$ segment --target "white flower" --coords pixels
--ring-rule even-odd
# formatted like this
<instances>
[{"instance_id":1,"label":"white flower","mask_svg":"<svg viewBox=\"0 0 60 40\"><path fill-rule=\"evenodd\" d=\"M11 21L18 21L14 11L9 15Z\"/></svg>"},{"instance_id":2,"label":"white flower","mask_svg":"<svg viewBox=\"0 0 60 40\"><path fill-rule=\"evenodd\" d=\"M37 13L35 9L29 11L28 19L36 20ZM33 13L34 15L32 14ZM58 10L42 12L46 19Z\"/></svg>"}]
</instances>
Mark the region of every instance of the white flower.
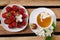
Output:
<instances>
[{"instance_id":1,"label":"white flower","mask_svg":"<svg viewBox=\"0 0 60 40\"><path fill-rule=\"evenodd\" d=\"M48 13L44 12L45 13L41 13L40 19L41 17L41 22L43 22L42 18L43 19L47 19L46 18L51 16L48 14Z\"/></svg>"},{"instance_id":2,"label":"white flower","mask_svg":"<svg viewBox=\"0 0 60 40\"><path fill-rule=\"evenodd\" d=\"M45 32L46 36L51 36L52 31L53 33L53 28L51 31L49 28L44 30L46 30L46 34Z\"/></svg>"},{"instance_id":3,"label":"white flower","mask_svg":"<svg viewBox=\"0 0 60 40\"><path fill-rule=\"evenodd\" d=\"M18 15L20 16L16 16L16 22L20 21L20 22L24 21L22 19L22 15Z\"/></svg>"},{"instance_id":4,"label":"white flower","mask_svg":"<svg viewBox=\"0 0 60 40\"><path fill-rule=\"evenodd\" d=\"M45 33L43 29L42 28L38 29L37 34L37 35L45 37Z\"/></svg>"},{"instance_id":5,"label":"white flower","mask_svg":"<svg viewBox=\"0 0 60 40\"><path fill-rule=\"evenodd\" d=\"M46 29L40 28L38 29L38 31L37 31L37 35L45 37L45 36L51 36L51 34L53 32L53 27L51 26L50 28L46 28ZM44 31L44 30L46 30ZM45 32L45 31L47 31Z\"/></svg>"},{"instance_id":6,"label":"white flower","mask_svg":"<svg viewBox=\"0 0 60 40\"><path fill-rule=\"evenodd\" d=\"M52 26L51 25L49 29L52 30L55 28Z\"/></svg>"}]
</instances>

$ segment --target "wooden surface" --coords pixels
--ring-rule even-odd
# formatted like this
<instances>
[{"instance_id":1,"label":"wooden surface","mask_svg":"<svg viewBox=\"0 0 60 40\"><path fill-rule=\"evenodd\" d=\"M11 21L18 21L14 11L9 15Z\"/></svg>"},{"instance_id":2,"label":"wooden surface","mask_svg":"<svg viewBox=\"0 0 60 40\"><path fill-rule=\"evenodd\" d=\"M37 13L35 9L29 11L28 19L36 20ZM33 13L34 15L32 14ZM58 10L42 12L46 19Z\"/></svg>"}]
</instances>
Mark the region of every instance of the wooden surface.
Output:
<instances>
[{"instance_id":1,"label":"wooden surface","mask_svg":"<svg viewBox=\"0 0 60 40\"><path fill-rule=\"evenodd\" d=\"M0 0L0 6L2 6L10 4L20 4L24 6L60 6L60 0ZM36 36L31 36L29 37L5 37L7 38L4 37L0 38L0 40L45 40L45 38ZM26 26L28 27L24 30L20 32L15 33L9 32L2 28L1 23L0 26L0 35L7 34L20 34L33 33L31 30L29 26ZM56 18L59 19L60 19L60 8L49 8L53 10L56 15ZM57 21L56 28L55 32L60 32L60 21ZM53 38L53 40L60 40L60 35L56 36L58 35L54 35ZM27 10L29 14L30 16L30 14L35 8L30 9L32 8L28 9ZM1 11L3 9L0 9L0 13ZM1 16L1 15L0 14L0 16Z\"/></svg>"}]
</instances>

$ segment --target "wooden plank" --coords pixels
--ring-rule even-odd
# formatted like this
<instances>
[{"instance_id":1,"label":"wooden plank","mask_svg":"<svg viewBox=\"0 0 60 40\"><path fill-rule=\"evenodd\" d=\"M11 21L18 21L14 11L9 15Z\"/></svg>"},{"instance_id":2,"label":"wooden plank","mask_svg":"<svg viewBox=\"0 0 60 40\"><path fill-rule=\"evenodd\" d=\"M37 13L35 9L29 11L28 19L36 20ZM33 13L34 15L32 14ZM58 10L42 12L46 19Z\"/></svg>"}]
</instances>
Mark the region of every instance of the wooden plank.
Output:
<instances>
[{"instance_id":1,"label":"wooden plank","mask_svg":"<svg viewBox=\"0 0 60 40\"><path fill-rule=\"evenodd\" d=\"M46 0L42 1L38 0L39 1L35 0L28 0L30 1L24 0L25 1L20 0L22 1L13 1L15 2L11 1L10 0L10 4L20 4L26 6L60 6L60 1L44 1ZM28 4L27 5L27 3L28 3Z\"/></svg>"},{"instance_id":2,"label":"wooden plank","mask_svg":"<svg viewBox=\"0 0 60 40\"><path fill-rule=\"evenodd\" d=\"M0 6L6 5L9 4L9 0L0 0Z\"/></svg>"},{"instance_id":3,"label":"wooden plank","mask_svg":"<svg viewBox=\"0 0 60 40\"><path fill-rule=\"evenodd\" d=\"M35 37L32 36L30 37L11 37L7 38L9 37L3 38L5 37L1 38L0 39L1 40L45 40L43 39L45 38L41 37L36 36L38 37L33 36Z\"/></svg>"},{"instance_id":4,"label":"wooden plank","mask_svg":"<svg viewBox=\"0 0 60 40\"><path fill-rule=\"evenodd\" d=\"M35 36L31 36L29 37L1 37L0 40L45 40L45 38L43 37ZM53 40L60 40L60 35L56 36L55 34L53 37Z\"/></svg>"},{"instance_id":5,"label":"wooden plank","mask_svg":"<svg viewBox=\"0 0 60 40\"><path fill-rule=\"evenodd\" d=\"M28 0L30 1L26 0L0 0L0 6L1 6L9 4L20 4L26 6L60 6L60 0Z\"/></svg>"},{"instance_id":6,"label":"wooden plank","mask_svg":"<svg viewBox=\"0 0 60 40\"><path fill-rule=\"evenodd\" d=\"M57 22L56 25L55 32L60 32L60 22Z\"/></svg>"}]
</instances>

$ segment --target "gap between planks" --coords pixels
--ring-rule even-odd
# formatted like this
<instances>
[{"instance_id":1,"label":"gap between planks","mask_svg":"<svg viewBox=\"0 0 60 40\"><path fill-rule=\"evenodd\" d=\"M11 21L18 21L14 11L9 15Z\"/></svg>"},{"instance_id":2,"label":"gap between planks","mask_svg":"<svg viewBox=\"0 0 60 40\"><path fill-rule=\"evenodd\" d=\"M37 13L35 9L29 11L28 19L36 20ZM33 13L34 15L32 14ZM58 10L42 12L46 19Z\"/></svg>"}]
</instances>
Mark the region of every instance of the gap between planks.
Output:
<instances>
[{"instance_id":1,"label":"gap between planks","mask_svg":"<svg viewBox=\"0 0 60 40\"><path fill-rule=\"evenodd\" d=\"M35 36L31 36L29 37L1 37L0 40L45 40L45 38L43 37ZM54 35L53 38L53 40L60 40L60 35Z\"/></svg>"}]
</instances>

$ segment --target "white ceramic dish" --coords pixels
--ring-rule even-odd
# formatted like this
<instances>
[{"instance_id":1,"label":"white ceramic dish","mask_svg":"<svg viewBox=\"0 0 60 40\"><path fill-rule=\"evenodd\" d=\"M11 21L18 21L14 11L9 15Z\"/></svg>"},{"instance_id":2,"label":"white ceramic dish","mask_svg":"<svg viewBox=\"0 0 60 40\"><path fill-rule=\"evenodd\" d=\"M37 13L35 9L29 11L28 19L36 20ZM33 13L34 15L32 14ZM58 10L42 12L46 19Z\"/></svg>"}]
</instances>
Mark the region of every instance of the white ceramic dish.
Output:
<instances>
[{"instance_id":1,"label":"white ceramic dish","mask_svg":"<svg viewBox=\"0 0 60 40\"><path fill-rule=\"evenodd\" d=\"M38 35L37 33L38 29L40 29L41 28L37 23L36 20L36 18L39 13L46 12L50 14L55 24L56 24L56 17L54 13L51 9L47 8L38 8L34 10L33 10L30 15L29 24L35 23L35 25L36 23L38 27L37 29L33 30L31 27L30 25L30 27L33 32ZM50 27L52 25L51 23ZM44 29L44 28L43 27L43 29Z\"/></svg>"},{"instance_id":2,"label":"white ceramic dish","mask_svg":"<svg viewBox=\"0 0 60 40\"><path fill-rule=\"evenodd\" d=\"M21 31L25 29L28 23L28 13L26 9L22 6L18 4L10 4L5 7L3 9L1 13L1 23L3 28L8 31L12 32L16 32ZM20 28L16 28L12 29L8 28L8 25L4 23L4 18L2 17L2 13L3 13L7 10L5 10L7 6L13 7L11 6L16 5L24 9L27 16L26 20L27 22L27 23L24 27Z\"/></svg>"}]
</instances>

